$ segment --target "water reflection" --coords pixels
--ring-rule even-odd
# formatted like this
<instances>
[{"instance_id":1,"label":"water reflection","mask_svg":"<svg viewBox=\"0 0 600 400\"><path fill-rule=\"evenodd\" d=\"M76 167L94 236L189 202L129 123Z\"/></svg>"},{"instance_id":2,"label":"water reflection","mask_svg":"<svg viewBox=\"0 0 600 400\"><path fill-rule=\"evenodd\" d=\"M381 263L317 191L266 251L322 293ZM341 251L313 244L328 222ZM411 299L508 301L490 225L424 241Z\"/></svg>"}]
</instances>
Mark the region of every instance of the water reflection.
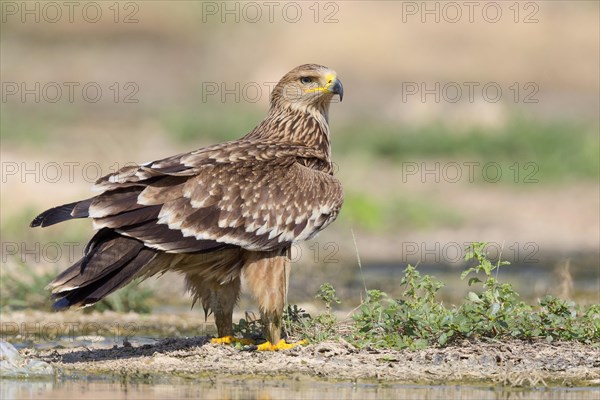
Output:
<instances>
[{"instance_id":1,"label":"water reflection","mask_svg":"<svg viewBox=\"0 0 600 400\"><path fill-rule=\"evenodd\" d=\"M544 388L522 389L495 387L457 386L439 386L349 383L331 383L303 377L259 378L248 379L215 377L196 379L173 378L169 379L153 379L76 376L42 381L8 380L0 380L0 399L32 399L36 398L53 399L180 399L184 398L227 399L363 399L428 399L432 400L461 399L465 400L510 399L597 400L600 396L600 388Z\"/></svg>"}]
</instances>

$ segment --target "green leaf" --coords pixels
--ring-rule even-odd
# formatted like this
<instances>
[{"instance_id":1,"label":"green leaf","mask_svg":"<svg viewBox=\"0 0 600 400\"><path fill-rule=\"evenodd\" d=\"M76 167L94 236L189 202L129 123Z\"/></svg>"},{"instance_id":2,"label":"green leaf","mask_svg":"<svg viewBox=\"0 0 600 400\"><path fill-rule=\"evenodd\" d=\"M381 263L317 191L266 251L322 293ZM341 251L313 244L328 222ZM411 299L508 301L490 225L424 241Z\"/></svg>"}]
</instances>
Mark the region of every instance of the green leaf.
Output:
<instances>
[{"instance_id":1,"label":"green leaf","mask_svg":"<svg viewBox=\"0 0 600 400\"><path fill-rule=\"evenodd\" d=\"M479 278L475 277L473 277L469 279L468 284L470 286L471 286L475 283L479 283L482 282Z\"/></svg>"},{"instance_id":2,"label":"green leaf","mask_svg":"<svg viewBox=\"0 0 600 400\"><path fill-rule=\"evenodd\" d=\"M497 314L501 307L499 303L493 303L491 308L490 311L490 315L495 316Z\"/></svg>"},{"instance_id":3,"label":"green leaf","mask_svg":"<svg viewBox=\"0 0 600 400\"><path fill-rule=\"evenodd\" d=\"M469 292L468 295L468 299L473 302L476 303L481 303L482 301L477 294L473 292Z\"/></svg>"},{"instance_id":4,"label":"green leaf","mask_svg":"<svg viewBox=\"0 0 600 400\"><path fill-rule=\"evenodd\" d=\"M446 333L442 333L438 339L438 343L443 346L447 341L448 339L448 334Z\"/></svg>"}]
</instances>

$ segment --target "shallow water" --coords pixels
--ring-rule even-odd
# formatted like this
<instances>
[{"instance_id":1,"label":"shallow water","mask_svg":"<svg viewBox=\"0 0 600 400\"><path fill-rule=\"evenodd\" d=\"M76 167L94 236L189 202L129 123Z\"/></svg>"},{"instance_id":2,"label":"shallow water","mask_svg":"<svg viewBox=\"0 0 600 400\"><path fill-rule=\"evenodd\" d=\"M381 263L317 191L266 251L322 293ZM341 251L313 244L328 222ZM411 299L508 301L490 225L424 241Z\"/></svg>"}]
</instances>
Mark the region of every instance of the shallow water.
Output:
<instances>
[{"instance_id":1,"label":"shallow water","mask_svg":"<svg viewBox=\"0 0 600 400\"><path fill-rule=\"evenodd\" d=\"M0 398L7 399L170 399L192 398L219 399L366 399L461 399L465 400L510 399L597 400L600 396L600 388L540 388L518 389L513 388L453 385L449 386L437 386L339 382L329 382L302 377L271 378L267 379L255 378L250 379L219 377L197 379L169 378L130 379L125 377L89 376L66 376L45 380L0 380Z\"/></svg>"}]
</instances>

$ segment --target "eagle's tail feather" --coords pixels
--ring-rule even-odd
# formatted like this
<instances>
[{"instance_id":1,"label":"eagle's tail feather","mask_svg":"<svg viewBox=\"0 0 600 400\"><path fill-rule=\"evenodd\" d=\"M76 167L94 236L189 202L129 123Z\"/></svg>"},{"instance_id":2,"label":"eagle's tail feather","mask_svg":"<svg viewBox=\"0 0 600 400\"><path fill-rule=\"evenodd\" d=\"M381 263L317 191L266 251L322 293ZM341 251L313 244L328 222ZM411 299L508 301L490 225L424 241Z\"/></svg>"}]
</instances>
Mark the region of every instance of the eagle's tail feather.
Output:
<instances>
[{"instance_id":1,"label":"eagle's tail feather","mask_svg":"<svg viewBox=\"0 0 600 400\"><path fill-rule=\"evenodd\" d=\"M76 263L56 277L49 285L55 300L54 309L59 310L74 307L83 307L92 305L128 283L149 263L153 260L157 253L155 250L146 247L138 240L120 235L112 230L105 228L97 233L87 246L85 255Z\"/></svg>"},{"instance_id":2,"label":"eagle's tail feather","mask_svg":"<svg viewBox=\"0 0 600 400\"><path fill-rule=\"evenodd\" d=\"M31 222L30 226L35 227L39 226L44 227L75 218L84 218L89 216L89 208L94 198L83 200L55 207L45 211L39 215Z\"/></svg>"}]
</instances>

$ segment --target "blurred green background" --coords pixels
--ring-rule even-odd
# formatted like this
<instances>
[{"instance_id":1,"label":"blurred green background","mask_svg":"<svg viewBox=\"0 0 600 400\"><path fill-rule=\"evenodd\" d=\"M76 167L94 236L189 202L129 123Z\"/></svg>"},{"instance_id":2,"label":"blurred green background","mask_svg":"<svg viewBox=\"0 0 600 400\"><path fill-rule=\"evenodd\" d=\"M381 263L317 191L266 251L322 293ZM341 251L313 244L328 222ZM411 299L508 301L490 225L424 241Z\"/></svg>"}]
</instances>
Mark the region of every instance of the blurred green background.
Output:
<instances>
[{"instance_id":1,"label":"blurred green background","mask_svg":"<svg viewBox=\"0 0 600 400\"><path fill-rule=\"evenodd\" d=\"M42 230L27 228L31 218L49 207L88 197L94 179L128 163L149 161L240 136L252 129L267 111L269 90L285 72L302 63L320 63L336 70L346 89L343 103L333 104L330 114L334 160L348 196L339 219L315 239L296 248L290 302L310 302L321 282L330 281L342 296L358 304L363 284L395 293L402 270L410 262L437 275L458 277L462 247L472 241L491 241L515 267L505 273L527 297L568 290L567 296L598 303L600 223L599 174L599 3L593 2L553 1L499 4L500 14L481 3L470 13L467 7L449 8L445 2L332 2L238 3L171 1L118 2L78 3L71 15L65 6L54 9L41 3L2 2L1 40L1 219L3 287L10 287L15 276L58 272L77 259L92 231L89 221L76 221ZM151 280L143 284L156 290L156 304L187 305L180 278L172 276L172 286ZM450 300L464 294L453 292L450 278L444 293ZM357 252L364 270L358 270Z\"/></svg>"}]
</instances>

